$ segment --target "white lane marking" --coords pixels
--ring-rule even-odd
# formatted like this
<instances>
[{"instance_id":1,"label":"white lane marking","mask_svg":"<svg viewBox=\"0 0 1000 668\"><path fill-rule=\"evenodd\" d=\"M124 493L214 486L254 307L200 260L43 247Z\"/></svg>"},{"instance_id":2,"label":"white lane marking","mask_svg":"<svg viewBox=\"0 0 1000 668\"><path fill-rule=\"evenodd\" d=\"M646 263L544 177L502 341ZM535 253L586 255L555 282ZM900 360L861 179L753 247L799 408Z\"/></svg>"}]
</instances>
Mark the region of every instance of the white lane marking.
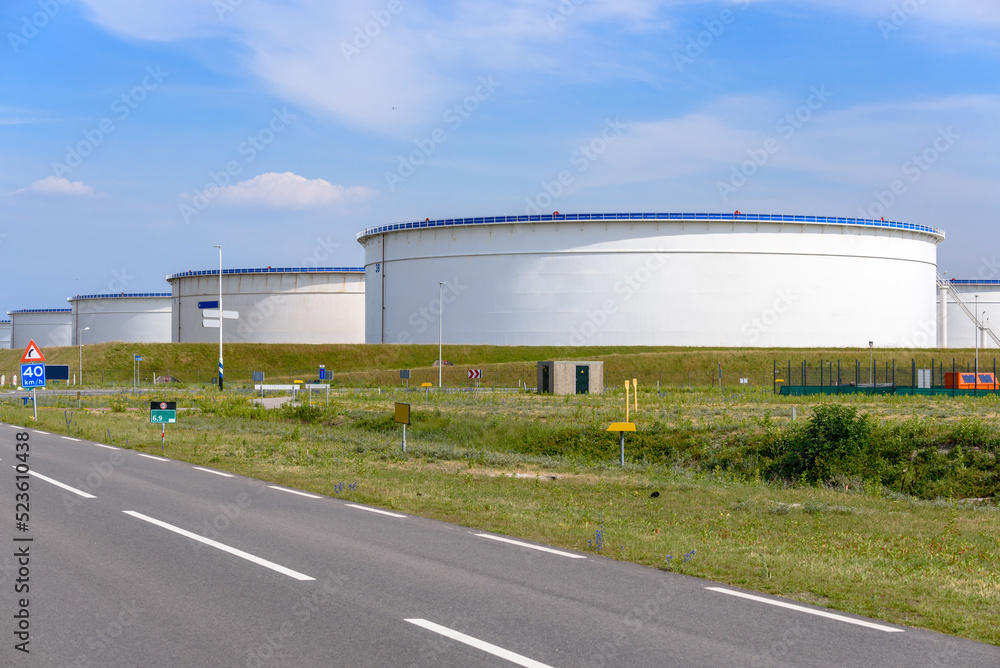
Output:
<instances>
[{"instance_id":1,"label":"white lane marking","mask_svg":"<svg viewBox=\"0 0 1000 668\"><path fill-rule=\"evenodd\" d=\"M310 498L319 499L324 497L316 495L311 494L296 490L272 485L270 485L267 487L277 490L299 495L304 496Z\"/></svg>"},{"instance_id":2,"label":"white lane marking","mask_svg":"<svg viewBox=\"0 0 1000 668\"><path fill-rule=\"evenodd\" d=\"M301 581L311 581L316 579L262 558L207 538L135 511L123 511L123 513L176 533L193 540L198 541L221 550Z\"/></svg>"},{"instance_id":3,"label":"white lane marking","mask_svg":"<svg viewBox=\"0 0 1000 668\"><path fill-rule=\"evenodd\" d=\"M15 429L22 429L24 428L15 425L9 424L8 426Z\"/></svg>"},{"instance_id":4,"label":"white lane marking","mask_svg":"<svg viewBox=\"0 0 1000 668\"><path fill-rule=\"evenodd\" d=\"M78 439L66 436L61 436L62 439L74 441L79 443L80 439Z\"/></svg>"},{"instance_id":5,"label":"white lane marking","mask_svg":"<svg viewBox=\"0 0 1000 668\"><path fill-rule=\"evenodd\" d=\"M91 499L96 497L90 494L43 475L32 470L33 471L29 471L30 475L34 476L42 480L85 498Z\"/></svg>"},{"instance_id":6,"label":"white lane marking","mask_svg":"<svg viewBox=\"0 0 1000 668\"><path fill-rule=\"evenodd\" d=\"M553 668L548 665L489 643L437 624L424 619L415 618L413 619L405 619L405 621L452 639L463 643L526 668Z\"/></svg>"},{"instance_id":7,"label":"white lane marking","mask_svg":"<svg viewBox=\"0 0 1000 668\"><path fill-rule=\"evenodd\" d=\"M168 459L164 458L146 454L142 453L135 453L139 456L156 460L161 461L171 461Z\"/></svg>"},{"instance_id":8,"label":"white lane marking","mask_svg":"<svg viewBox=\"0 0 1000 668\"><path fill-rule=\"evenodd\" d=\"M403 518L407 517L407 515L392 512L356 504L352 504L347 504L345 506L359 509L394 517Z\"/></svg>"},{"instance_id":9,"label":"white lane marking","mask_svg":"<svg viewBox=\"0 0 1000 668\"><path fill-rule=\"evenodd\" d=\"M118 450L119 448L112 446L94 442L92 444L96 446L109 449Z\"/></svg>"},{"instance_id":10,"label":"white lane marking","mask_svg":"<svg viewBox=\"0 0 1000 668\"><path fill-rule=\"evenodd\" d=\"M210 473L225 477L233 477L233 475L228 473L223 472L210 469L205 467L195 466L194 469Z\"/></svg>"},{"instance_id":11,"label":"white lane marking","mask_svg":"<svg viewBox=\"0 0 1000 668\"><path fill-rule=\"evenodd\" d=\"M523 547L550 553L570 558L579 559L587 559L585 555L574 554L550 548L532 544L500 536L482 533L475 534L475 536L503 542Z\"/></svg>"},{"instance_id":12,"label":"white lane marking","mask_svg":"<svg viewBox=\"0 0 1000 668\"><path fill-rule=\"evenodd\" d=\"M748 599L801 612L878 630L891 633L904 632L903 629L894 628L870 622L793 604L718 587L705 587L709 590Z\"/></svg>"},{"instance_id":13,"label":"white lane marking","mask_svg":"<svg viewBox=\"0 0 1000 668\"><path fill-rule=\"evenodd\" d=\"M49 434L51 433L40 430L34 429L35 433L46 435L51 435Z\"/></svg>"}]
</instances>

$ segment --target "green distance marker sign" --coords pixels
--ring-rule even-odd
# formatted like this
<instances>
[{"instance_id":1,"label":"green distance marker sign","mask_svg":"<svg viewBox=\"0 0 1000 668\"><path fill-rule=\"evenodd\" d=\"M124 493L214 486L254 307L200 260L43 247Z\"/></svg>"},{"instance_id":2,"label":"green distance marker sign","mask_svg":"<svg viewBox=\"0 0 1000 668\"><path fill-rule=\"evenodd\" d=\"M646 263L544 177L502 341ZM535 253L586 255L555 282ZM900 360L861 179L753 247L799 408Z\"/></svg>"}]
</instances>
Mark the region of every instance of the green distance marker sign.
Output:
<instances>
[{"instance_id":1,"label":"green distance marker sign","mask_svg":"<svg viewBox=\"0 0 1000 668\"><path fill-rule=\"evenodd\" d=\"M176 402L156 401L150 401L150 422L155 424L172 423L176 423Z\"/></svg>"}]
</instances>

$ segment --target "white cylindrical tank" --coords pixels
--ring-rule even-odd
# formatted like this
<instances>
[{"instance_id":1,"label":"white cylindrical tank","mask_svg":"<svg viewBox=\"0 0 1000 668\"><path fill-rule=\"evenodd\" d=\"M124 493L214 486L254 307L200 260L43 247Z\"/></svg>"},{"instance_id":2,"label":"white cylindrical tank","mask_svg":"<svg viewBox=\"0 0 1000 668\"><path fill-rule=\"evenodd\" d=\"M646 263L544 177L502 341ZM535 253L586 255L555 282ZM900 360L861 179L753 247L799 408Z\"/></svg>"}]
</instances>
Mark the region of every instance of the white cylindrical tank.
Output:
<instances>
[{"instance_id":1,"label":"white cylindrical tank","mask_svg":"<svg viewBox=\"0 0 1000 668\"><path fill-rule=\"evenodd\" d=\"M277 343L364 343L365 270L359 267L331 268L268 268L262 269L224 269L222 277L222 310L238 312L238 319L224 319L223 338L228 342ZM219 301L219 274L217 270L189 271L166 276L172 288L171 309L171 340L175 342L219 342L219 329L203 326L203 310L198 304ZM201 304L210 309L212 304Z\"/></svg>"},{"instance_id":2,"label":"white cylindrical tank","mask_svg":"<svg viewBox=\"0 0 1000 668\"><path fill-rule=\"evenodd\" d=\"M72 346L73 339L72 328L73 324L72 309L27 309L8 311L12 321L12 342L11 347L15 349L23 349L27 347L32 339L43 350L48 347Z\"/></svg>"},{"instance_id":3,"label":"white cylindrical tank","mask_svg":"<svg viewBox=\"0 0 1000 668\"><path fill-rule=\"evenodd\" d=\"M12 349L12 321L8 319L0 319L0 349Z\"/></svg>"},{"instance_id":4,"label":"white cylindrical tank","mask_svg":"<svg viewBox=\"0 0 1000 668\"><path fill-rule=\"evenodd\" d=\"M807 216L666 213L662 214L589 214L492 217L403 223L363 230L357 237L366 251L366 342L437 343L440 322L446 343L517 345L777 346L781 347L868 346L932 347L936 339L935 302L936 250L945 235L937 229L898 222Z\"/></svg>"},{"instance_id":5,"label":"white cylindrical tank","mask_svg":"<svg viewBox=\"0 0 1000 668\"><path fill-rule=\"evenodd\" d=\"M980 324L979 347L997 349L997 344L988 333L987 326L1000 337L1000 280L972 280L950 279L949 283L968 310L968 313L948 291L939 291L938 302L943 294L946 300L945 317L947 337L947 347L972 349L976 347L976 323L972 315L978 310Z\"/></svg>"},{"instance_id":6,"label":"white cylindrical tank","mask_svg":"<svg viewBox=\"0 0 1000 668\"><path fill-rule=\"evenodd\" d=\"M171 342L171 292L154 293L117 293L78 295L68 299L73 313L73 345L79 345L81 341L85 344L93 344L114 341L144 343Z\"/></svg>"}]
</instances>

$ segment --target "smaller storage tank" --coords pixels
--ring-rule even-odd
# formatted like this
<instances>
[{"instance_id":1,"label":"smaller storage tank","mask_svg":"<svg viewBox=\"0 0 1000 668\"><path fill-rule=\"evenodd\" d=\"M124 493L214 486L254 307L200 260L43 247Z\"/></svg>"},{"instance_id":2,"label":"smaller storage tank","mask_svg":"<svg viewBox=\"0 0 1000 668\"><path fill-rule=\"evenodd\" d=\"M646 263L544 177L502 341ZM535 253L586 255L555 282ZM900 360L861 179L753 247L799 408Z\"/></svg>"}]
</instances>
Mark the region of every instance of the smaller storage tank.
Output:
<instances>
[{"instance_id":1,"label":"smaller storage tank","mask_svg":"<svg viewBox=\"0 0 1000 668\"><path fill-rule=\"evenodd\" d=\"M365 313L365 275L362 267L300 268L268 268L224 269L222 273L222 310L239 313L237 319L223 319L223 338L225 342L326 344L331 343L364 343ZM166 279L172 288L171 340L175 342L218 342L219 329L203 327L204 311L219 302L219 270L215 270L189 271L168 275Z\"/></svg>"},{"instance_id":2,"label":"smaller storage tank","mask_svg":"<svg viewBox=\"0 0 1000 668\"><path fill-rule=\"evenodd\" d=\"M942 335L939 346L943 348L965 348L970 349L976 347L976 322L971 314L978 311L980 325L979 334L979 349L989 348L996 349L998 345L989 332L1000 336L1000 280L966 279L948 279L947 286L939 283L938 298L938 330Z\"/></svg>"},{"instance_id":3,"label":"smaller storage tank","mask_svg":"<svg viewBox=\"0 0 1000 668\"><path fill-rule=\"evenodd\" d=\"M73 338L73 318L71 309L27 309L8 311L12 322L11 348L24 350L32 339L43 350L48 347L72 346Z\"/></svg>"},{"instance_id":4,"label":"smaller storage tank","mask_svg":"<svg viewBox=\"0 0 1000 668\"><path fill-rule=\"evenodd\" d=\"M171 312L171 292L124 293L78 295L69 299L73 314L73 345L92 344L114 341L142 343L170 342Z\"/></svg>"},{"instance_id":5,"label":"smaller storage tank","mask_svg":"<svg viewBox=\"0 0 1000 668\"><path fill-rule=\"evenodd\" d=\"M0 319L0 349L12 349L12 321L8 319Z\"/></svg>"}]
</instances>

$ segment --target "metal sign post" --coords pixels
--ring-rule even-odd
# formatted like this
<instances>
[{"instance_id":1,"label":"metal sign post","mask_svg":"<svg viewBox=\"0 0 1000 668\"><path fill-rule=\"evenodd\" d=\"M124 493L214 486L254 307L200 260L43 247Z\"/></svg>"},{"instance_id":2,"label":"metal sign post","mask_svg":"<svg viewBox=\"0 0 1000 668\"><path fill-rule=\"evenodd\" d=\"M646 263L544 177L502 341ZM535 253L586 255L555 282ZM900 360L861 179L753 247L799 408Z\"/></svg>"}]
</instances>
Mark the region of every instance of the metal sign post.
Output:
<instances>
[{"instance_id":1,"label":"metal sign post","mask_svg":"<svg viewBox=\"0 0 1000 668\"><path fill-rule=\"evenodd\" d=\"M176 423L176 402L156 401L150 401L150 422L154 424L161 424L161 453L164 453L165 429L166 423Z\"/></svg>"},{"instance_id":2,"label":"metal sign post","mask_svg":"<svg viewBox=\"0 0 1000 668\"><path fill-rule=\"evenodd\" d=\"M623 468L625 464L625 451L624 447L626 431L634 432L636 431L635 424L630 422L617 422L611 424L606 431L615 431L619 432L620 438L620 464Z\"/></svg>"},{"instance_id":3,"label":"metal sign post","mask_svg":"<svg viewBox=\"0 0 1000 668\"><path fill-rule=\"evenodd\" d=\"M402 452L406 453L406 427L410 422L410 405L403 403L395 403L395 412L394 414L395 422L402 424L403 431L402 434Z\"/></svg>"}]
</instances>

